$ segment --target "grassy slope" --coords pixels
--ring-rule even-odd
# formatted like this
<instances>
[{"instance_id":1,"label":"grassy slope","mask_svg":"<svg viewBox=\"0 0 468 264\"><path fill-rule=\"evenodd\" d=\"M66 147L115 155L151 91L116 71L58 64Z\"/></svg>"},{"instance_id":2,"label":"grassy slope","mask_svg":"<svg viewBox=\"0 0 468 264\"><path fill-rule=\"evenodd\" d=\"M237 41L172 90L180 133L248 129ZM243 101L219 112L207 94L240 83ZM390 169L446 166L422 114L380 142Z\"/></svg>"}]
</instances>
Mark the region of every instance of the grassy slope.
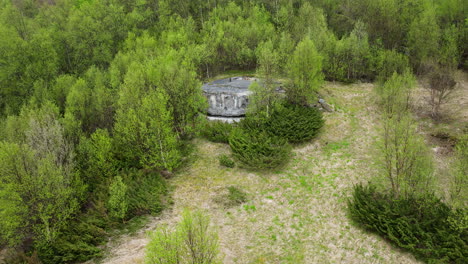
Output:
<instances>
[{"instance_id":1,"label":"grassy slope","mask_svg":"<svg viewBox=\"0 0 468 264\"><path fill-rule=\"evenodd\" d=\"M375 143L378 136L379 118L372 94L373 84L360 84L345 86L336 84L328 84L325 88L323 94L339 110L332 113L325 113L326 125L317 139L307 144L295 146L294 156L286 167L272 172L254 172L238 168L230 169L219 166L217 156L229 152L229 146L222 144L217 144L198 139L194 142L197 147L193 162L174 177L171 181L175 187L173 209L165 212L161 218L155 219L149 224L147 231L162 223L172 224L177 221L183 208L200 208L206 210L219 230L221 250L225 263L418 263L411 255L400 251L376 235L367 233L352 225L347 216L346 202L354 184L372 179L376 175L378 170L374 164L374 155L377 150ZM137 263L142 261L144 254L144 246L148 240L146 234L142 232L136 236L123 238L119 244L111 247L110 256L102 263ZM231 185L235 185L249 193L249 202L227 210L213 201Z\"/></svg>"}]
</instances>

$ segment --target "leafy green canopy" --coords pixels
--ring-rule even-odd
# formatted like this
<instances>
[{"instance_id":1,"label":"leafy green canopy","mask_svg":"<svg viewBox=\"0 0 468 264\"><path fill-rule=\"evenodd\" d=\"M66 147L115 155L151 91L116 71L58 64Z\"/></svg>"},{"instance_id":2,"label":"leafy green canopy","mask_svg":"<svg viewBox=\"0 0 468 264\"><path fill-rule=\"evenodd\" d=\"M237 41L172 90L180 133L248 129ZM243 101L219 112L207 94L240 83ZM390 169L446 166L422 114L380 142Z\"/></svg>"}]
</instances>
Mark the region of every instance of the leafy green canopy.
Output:
<instances>
[{"instance_id":1,"label":"leafy green canopy","mask_svg":"<svg viewBox=\"0 0 468 264\"><path fill-rule=\"evenodd\" d=\"M11 134L10 142L0 141L0 180L1 184L0 193L0 238L2 242L11 245L20 245L26 240L32 238L38 247L42 247L55 240L59 235L62 229L78 210L81 201L85 186L76 172L72 146L65 138L63 128L57 119L58 109L49 103L40 109L25 109L19 117L9 117L8 126L10 133L16 127L16 134Z\"/></svg>"},{"instance_id":2,"label":"leafy green canopy","mask_svg":"<svg viewBox=\"0 0 468 264\"><path fill-rule=\"evenodd\" d=\"M301 105L307 105L313 103L316 98L316 94L324 79L322 72L322 56L318 53L312 40L307 38L299 42L288 64L288 76L292 82L285 87L285 89L287 98L290 103Z\"/></svg>"}]
</instances>

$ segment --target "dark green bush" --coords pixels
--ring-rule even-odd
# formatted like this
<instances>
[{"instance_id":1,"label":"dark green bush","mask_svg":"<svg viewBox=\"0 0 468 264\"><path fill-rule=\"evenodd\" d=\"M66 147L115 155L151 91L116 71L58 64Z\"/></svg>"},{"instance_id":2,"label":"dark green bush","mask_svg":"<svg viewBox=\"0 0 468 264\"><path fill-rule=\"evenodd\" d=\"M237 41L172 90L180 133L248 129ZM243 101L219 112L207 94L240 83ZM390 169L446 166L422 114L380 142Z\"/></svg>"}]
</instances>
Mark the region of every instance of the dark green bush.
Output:
<instances>
[{"instance_id":1,"label":"dark green bush","mask_svg":"<svg viewBox=\"0 0 468 264\"><path fill-rule=\"evenodd\" d=\"M114 221L108 215L104 201L107 201L108 195L107 184L103 183L94 190L93 197L88 203L86 212L79 215L64 229L58 239L49 244L36 246L41 260L45 263L64 263L83 262L93 258L100 257L102 253L99 246L107 241L108 235L106 230L110 230L119 227L119 223ZM155 214L160 212L165 208L168 191L165 179L161 177L159 173L153 172L144 172L140 170L130 169L120 173L127 187L128 209L128 218L139 215L148 214Z\"/></svg>"},{"instance_id":2,"label":"dark green bush","mask_svg":"<svg viewBox=\"0 0 468 264\"><path fill-rule=\"evenodd\" d=\"M165 180L159 173L153 172L146 173L140 170L128 170L123 174L124 181L128 188L127 192L128 198L128 213L129 217L146 214L156 214L162 211L167 204L166 199L167 201L168 188Z\"/></svg>"},{"instance_id":3,"label":"dark green bush","mask_svg":"<svg viewBox=\"0 0 468 264\"><path fill-rule=\"evenodd\" d=\"M412 197L405 199L395 199L388 195L378 192L374 186L357 185L354 189L353 197L349 202L349 206L351 217L362 226L388 239L398 246L412 252L416 257L429 263L468 263L468 233L466 219L466 211L454 210L433 195L429 195L422 197Z\"/></svg>"},{"instance_id":4,"label":"dark green bush","mask_svg":"<svg viewBox=\"0 0 468 264\"><path fill-rule=\"evenodd\" d=\"M107 241L108 233L105 231L110 227L111 221L106 214L106 210L104 205L90 201L88 211L79 215L63 230L57 239L48 244L42 245L37 245L38 254L43 263L66 263L83 262L93 258L102 257L102 252L99 246Z\"/></svg>"},{"instance_id":5,"label":"dark green bush","mask_svg":"<svg viewBox=\"0 0 468 264\"><path fill-rule=\"evenodd\" d=\"M242 128L244 131L248 131L253 134L264 132L268 132L268 119L262 115L248 115L238 123L238 127Z\"/></svg>"},{"instance_id":6,"label":"dark green bush","mask_svg":"<svg viewBox=\"0 0 468 264\"><path fill-rule=\"evenodd\" d=\"M280 105L275 108L267 122L268 131L274 135L285 139L292 143L297 143L309 140L315 137L324 123L321 112L316 107L306 107L288 104L289 105Z\"/></svg>"},{"instance_id":7,"label":"dark green bush","mask_svg":"<svg viewBox=\"0 0 468 264\"><path fill-rule=\"evenodd\" d=\"M235 163L234 162L229 156L225 155L221 155L220 157L219 155L219 161L220 165L230 168L234 168L235 167Z\"/></svg>"},{"instance_id":8,"label":"dark green bush","mask_svg":"<svg viewBox=\"0 0 468 264\"><path fill-rule=\"evenodd\" d=\"M228 143L229 141L229 135L234 125L220 121L208 121L203 127L201 133L202 136L212 142L221 143Z\"/></svg>"},{"instance_id":9,"label":"dark green bush","mask_svg":"<svg viewBox=\"0 0 468 264\"><path fill-rule=\"evenodd\" d=\"M258 132L254 132L239 127L234 129L231 133L229 140L229 143L234 157L247 167L261 169L269 169L277 167L285 163L289 159L291 148L286 139L270 135L264 131Z\"/></svg>"}]
</instances>

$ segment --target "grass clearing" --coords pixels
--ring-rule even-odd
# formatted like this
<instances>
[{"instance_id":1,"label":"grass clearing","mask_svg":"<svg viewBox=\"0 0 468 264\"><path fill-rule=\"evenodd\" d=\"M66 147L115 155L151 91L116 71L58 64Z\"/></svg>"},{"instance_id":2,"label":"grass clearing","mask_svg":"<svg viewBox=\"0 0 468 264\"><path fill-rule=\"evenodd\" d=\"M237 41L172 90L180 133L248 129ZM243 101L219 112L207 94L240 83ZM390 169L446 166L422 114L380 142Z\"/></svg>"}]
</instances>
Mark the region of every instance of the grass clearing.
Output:
<instances>
[{"instance_id":1,"label":"grass clearing","mask_svg":"<svg viewBox=\"0 0 468 264\"><path fill-rule=\"evenodd\" d=\"M378 176L378 168L374 165L380 118L372 96L373 84L345 85L330 83L325 88L326 94L332 96L338 110L332 113L324 113L325 125L317 138L309 143L296 146L290 162L283 168L273 171L250 171L239 167L229 168L219 166L218 155L230 153L228 144L212 143L202 139L195 139L194 143L196 147L191 164L184 167L170 182L174 186L173 197L174 204L172 210L166 210L163 215L150 221L147 227L134 236L123 237L118 245L110 247L108 257L101 263L142 263L144 256L144 245L149 242L145 231L153 229L161 224L172 224L178 221L184 208L203 210L209 214L212 222L218 229L223 263L420 263L410 254L399 250L378 236L364 231L352 224L347 215L347 200L351 195L352 186L357 183L367 181ZM223 194L228 186L235 186L248 194L248 201L228 208L216 202L216 198Z\"/></svg>"}]
</instances>

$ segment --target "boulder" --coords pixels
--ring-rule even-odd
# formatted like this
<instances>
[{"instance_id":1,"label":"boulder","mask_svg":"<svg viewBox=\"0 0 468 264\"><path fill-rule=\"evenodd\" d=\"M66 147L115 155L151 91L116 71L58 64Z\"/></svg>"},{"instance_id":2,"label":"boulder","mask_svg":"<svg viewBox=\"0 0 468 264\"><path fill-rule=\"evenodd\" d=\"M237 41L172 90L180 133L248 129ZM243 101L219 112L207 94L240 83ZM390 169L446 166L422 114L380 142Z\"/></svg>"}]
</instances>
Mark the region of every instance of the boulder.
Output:
<instances>
[{"instance_id":1,"label":"boulder","mask_svg":"<svg viewBox=\"0 0 468 264\"><path fill-rule=\"evenodd\" d=\"M329 112L333 112L333 111L332 107L328 104L326 102L324 99L319 99L318 101L321 107L322 108L326 111Z\"/></svg>"}]
</instances>

